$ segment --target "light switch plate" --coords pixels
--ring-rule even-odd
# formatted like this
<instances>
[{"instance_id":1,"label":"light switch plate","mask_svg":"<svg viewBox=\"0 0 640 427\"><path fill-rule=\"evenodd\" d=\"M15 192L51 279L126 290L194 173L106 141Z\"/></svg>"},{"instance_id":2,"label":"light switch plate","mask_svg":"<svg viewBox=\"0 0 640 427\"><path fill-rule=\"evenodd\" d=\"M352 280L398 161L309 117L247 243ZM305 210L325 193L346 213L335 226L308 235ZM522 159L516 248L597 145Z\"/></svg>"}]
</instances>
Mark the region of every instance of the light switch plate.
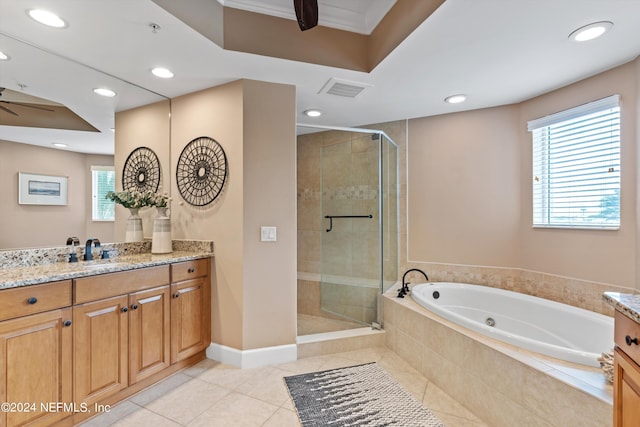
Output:
<instances>
[{"instance_id":1,"label":"light switch plate","mask_svg":"<svg viewBox=\"0 0 640 427\"><path fill-rule=\"evenodd\" d=\"M277 240L277 228L274 226L262 226L261 229L261 242L276 242Z\"/></svg>"}]
</instances>

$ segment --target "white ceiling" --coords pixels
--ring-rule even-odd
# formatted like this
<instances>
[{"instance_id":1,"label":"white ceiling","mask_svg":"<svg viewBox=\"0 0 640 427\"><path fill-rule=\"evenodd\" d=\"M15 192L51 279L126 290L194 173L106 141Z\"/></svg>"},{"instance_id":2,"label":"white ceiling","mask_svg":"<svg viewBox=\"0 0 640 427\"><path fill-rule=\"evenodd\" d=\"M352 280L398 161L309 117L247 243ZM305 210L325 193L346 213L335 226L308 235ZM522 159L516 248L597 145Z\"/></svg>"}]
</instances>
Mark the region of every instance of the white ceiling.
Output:
<instances>
[{"instance_id":1,"label":"white ceiling","mask_svg":"<svg viewBox=\"0 0 640 427\"><path fill-rule=\"evenodd\" d=\"M291 84L297 87L298 121L323 125L352 126L508 104L522 101L632 60L640 54L640 0L448 0L370 73L366 73L223 50L149 0L0 0L0 50L11 55L11 61L0 61L0 87L16 90L23 84L25 93L63 103L100 130L100 134L19 128L0 126L0 139L50 146L51 142L67 142L72 150L94 153L113 153L113 112L152 102L161 98L157 94L173 97L243 78ZM567 36L576 28L602 19L614 22L614 28L602 38L582 44L570 41ZM330 77L371 85L354 99L318 93ZM38 7L56 12L70 24L66 29L46 28L28 18L25 10ZM162 81L149 73L150 68L160 65L173 69L175 78ZM99 85L108 85L119 93L115 99L98 98L90 90ZM456 93L468 94L468 102L454 106L442 102L445 97ZM318 119L306 118L301 112L309 108L318 108L326 113ZM362 0L321 1L319 11L322 17L322 1L334 4L362 4ZM280 4L281 0L258 1L254 4ZM162 28L154 34L149 26L153 22ZM115 77L139 86L126 85Z\"/></svg>"}]
</instances>

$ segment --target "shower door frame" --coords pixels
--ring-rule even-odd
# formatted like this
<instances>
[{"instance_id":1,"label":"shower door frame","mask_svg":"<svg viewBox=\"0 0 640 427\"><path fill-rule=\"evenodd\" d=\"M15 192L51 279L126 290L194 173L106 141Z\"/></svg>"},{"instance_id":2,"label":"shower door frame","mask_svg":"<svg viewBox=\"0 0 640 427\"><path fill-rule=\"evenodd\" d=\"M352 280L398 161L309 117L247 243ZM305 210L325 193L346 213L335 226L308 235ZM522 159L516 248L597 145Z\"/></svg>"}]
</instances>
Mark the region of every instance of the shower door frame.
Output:
<instances>
[{"instance_id":1,"label":"shower door frame","mask_svg":"<svg viewBox=\"0 0 640 427\"><path fill-rule=\"evenodd\" d=\"M396 187L400 186L399 177L399 168L397 155L398 149L397 143L382 130L363 128L358 128L331 126L301 123L296 123L296 127L302 127L326 130L333 130L367 134L374 135L378 135L378 147L379 151L378 162L378 186L381 194L382 190L382 176L383 160L382 151L383 137L387 139L393 146L396 150L396 161L395 176ZM382 325L382 312L381 301L384 290L384 247L383 218L383 197L380 193L378 204L379 214L378 223L379 242L380 240L379 257L380 262L379 273L379 288L377 306L377 322L373 322L371 326L377 329L381 329ZM396 232L397 234L399 223L399 188L396 188ZM398 270L398 257L400 246L399 238L396 238L396 273ZM396 276L396 283L398 278Z\"/></svg>"}]
</instances>

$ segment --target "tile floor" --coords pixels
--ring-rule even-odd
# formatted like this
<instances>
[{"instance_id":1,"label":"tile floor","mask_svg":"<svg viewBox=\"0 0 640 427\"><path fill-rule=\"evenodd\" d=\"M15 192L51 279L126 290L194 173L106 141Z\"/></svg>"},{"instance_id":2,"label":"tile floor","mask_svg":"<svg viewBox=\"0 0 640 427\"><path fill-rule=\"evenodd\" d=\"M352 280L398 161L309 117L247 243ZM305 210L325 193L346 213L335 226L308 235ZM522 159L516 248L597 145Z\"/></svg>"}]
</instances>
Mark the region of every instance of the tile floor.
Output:
<instances>
[{"instance_id":1,"label":"tile floor","mask_svg":"<svg viewBox=\"0 0 640 427\"><path fill-rule=\"evenodd\" d=\"M300 426L299 421L283 380L286 376L371 362L377 362L416 398L429 408L449 427L488 427L462 406L412 368L389 349L382 347L305 358L291 363L244 370L207 359L192 367L178 373L114 406L111 411L84 422L81 427L127 426L136 427L170 427L179 426L200 427L273 426L277 427Z\"/></svg>"},{"instance_id":2,"label":"tile floor","mask_svg":"<svg viewBox=\"0 0 640 427\"><path fill-rule=\"evenodd\" d=\"M330 332L353 329L363 327L363 324L347 320L340 320L298 313L297 318L297 332L298 336L313 334Z\"/></svg>"}]
</instances>

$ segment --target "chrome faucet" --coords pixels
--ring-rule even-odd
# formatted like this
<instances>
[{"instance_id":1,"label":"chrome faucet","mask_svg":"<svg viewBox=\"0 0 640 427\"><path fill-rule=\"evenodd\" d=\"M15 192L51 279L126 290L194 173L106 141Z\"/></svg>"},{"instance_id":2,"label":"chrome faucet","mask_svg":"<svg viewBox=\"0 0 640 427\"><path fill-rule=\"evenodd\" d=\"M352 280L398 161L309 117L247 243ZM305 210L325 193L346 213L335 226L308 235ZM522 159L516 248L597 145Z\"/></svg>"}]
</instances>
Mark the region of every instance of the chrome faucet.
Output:
<instances>
[{"instance_id":1,"label":"chrome faucet","mask_svg":"<svg viewBox=\"0 0 640 427\"><path fill-rule=\"evenodd\" d=\"M89 261L93 260L92 247L93 244L97 250L98 249L100 248L100 241L96 238L89 238L86 242L84 258L85 261Z\"/></svg>"},{"instance_id":2,"label":"chrome faucet","mask_svg":"<svg viewBox=\"0 0 640 427\"><path fill-rule=\"evenodd\" d=\"M428 282L429 279L426 273L423 271L417 268L413 268L408 270L403 274L402 281L402 285L401 289L398 290L398 294L397 297L400 298L404 298L405 295L410 292L409 286L410 282L406 282L405 280L408 273L415 271L421 273L425 278Z\"/></svg>"}]
</instances>

